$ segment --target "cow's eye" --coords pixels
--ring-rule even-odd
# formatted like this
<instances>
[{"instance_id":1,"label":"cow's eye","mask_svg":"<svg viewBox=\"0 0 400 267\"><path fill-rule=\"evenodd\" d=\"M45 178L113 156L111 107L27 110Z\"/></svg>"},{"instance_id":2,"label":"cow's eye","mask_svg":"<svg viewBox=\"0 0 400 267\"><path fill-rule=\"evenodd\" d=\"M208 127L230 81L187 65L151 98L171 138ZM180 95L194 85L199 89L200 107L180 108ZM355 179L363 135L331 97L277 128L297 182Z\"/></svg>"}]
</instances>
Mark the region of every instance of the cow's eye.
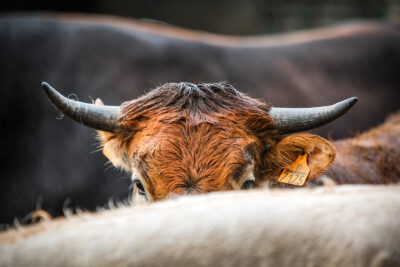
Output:
<instances>
[{"instance_id":1,"label":"cow's eye","mask_svg":"<svg viewBox=\"0 0 400 267\"><path fill-rule=\"evenodd\" d=\"M132 182L135 183L138 189L138 193L141 195L146 195L146 193L142 183L141 184L140 180L136 179Z\"/></svg>"},{"instance_id":2,"label":"cow's eye","mask_svg":"<svg viewBox=\"0 0 400 267\"><path fill-rule=\"evenodd\" d=\"M241 189L249 189L254 188L256 187L256 183L252 180L248 180L246 181L242 184Z\"/></svg>"}]
</instances>

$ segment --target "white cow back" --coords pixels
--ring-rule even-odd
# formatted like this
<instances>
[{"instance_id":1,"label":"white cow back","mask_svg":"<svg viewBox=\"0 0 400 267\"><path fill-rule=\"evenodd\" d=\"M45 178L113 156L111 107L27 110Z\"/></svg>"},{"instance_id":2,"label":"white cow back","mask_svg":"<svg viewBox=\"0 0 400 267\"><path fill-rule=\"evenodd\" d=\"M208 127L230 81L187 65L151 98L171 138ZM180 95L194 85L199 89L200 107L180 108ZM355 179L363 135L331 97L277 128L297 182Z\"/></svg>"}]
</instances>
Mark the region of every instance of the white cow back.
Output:
<instances>
[{"instance_id":1,"label":"white cow back","mask_svg":"<svg viewBox=\"0 0 400 267\"><path fill-rule=\"evenodd\" d=\"M84 214L66 219L58 219L33 226L8 231L0 234L0 266L126 266L130 265L159 266L361 266L400 265L400 185L390 186L345 186L311 189L234 192L217 193L171 200L144 206L128 207L112 210L99 214Z\"/></svg>"}]
</instances>

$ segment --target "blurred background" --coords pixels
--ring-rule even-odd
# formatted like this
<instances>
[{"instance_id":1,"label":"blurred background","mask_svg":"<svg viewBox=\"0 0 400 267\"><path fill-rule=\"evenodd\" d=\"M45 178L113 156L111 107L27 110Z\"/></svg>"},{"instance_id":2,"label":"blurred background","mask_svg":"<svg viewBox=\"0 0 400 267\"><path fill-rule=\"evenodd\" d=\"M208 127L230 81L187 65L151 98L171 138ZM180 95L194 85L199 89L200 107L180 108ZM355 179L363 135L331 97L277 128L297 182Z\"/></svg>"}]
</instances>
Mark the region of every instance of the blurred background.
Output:
<instances>
[{"instance_id":1,"label":"blurred background","mask_svg":"<svg viewBox=\"0 0 400 267\"><path fill-rule=\"evenodd\" d=\"M7 1L1 4L0 10L3 12L8 11L32 11L39 10L109 14L134 18L141 18L154 20L178 26L218 33L241 35L256 34L277 33L330 25L350 20L367 19L374 19L392 21L398 21L400 17L400 0L394 0L291 0L287 1L273 0L207 0L197 1L175 0L97 0L79 1L79 5L72 1L20 1Z\"/></svg>"},{"instance_id":2,"label":"blurred background","mask_svg":"<svg viewBox=\"0 0 400 267\"><path fill-rule=\"evenodd\" d=\"M240 90L275 105L291 107L328 105L352 96L358 96L360 100L346 115L314 132L328 138L346 138L381 124L388 114L400 109L400 23L400 1L396 0L295 0L288 1L270 0L204 0L200 1L170 0L118 0L62 1L49 1L13 0L0 4L0 126L0 229L5 228L16 220L26 222L34 209L44 209L54 216L61 216L69 209L93 210L110 202L128 201L132 189L129 175L112 168L97 147L94 130L82 126L66 118L60 120L59 114L51 105L40 87L41 81L47 81L64 95L76 95L81 101L90 102L92 98L101 97L105 104L116 105L139 96L149 89L168 82L211 82L228 81ZM43 11L66 12L78 12L90 21L97 13L128 18L146 20L194 30L233 35L275 35L320 27L338 26L321 30L326 33L343 29L345 33L326 38L321 32L304 34L302 42L282 42L283 38L269 45L270 38L254 38L256 42L262 39L267 42L248 46L213 43L202 35L196 41L162 35L171 28L163 27L153 32L134 27L109 26L107 20L90 23L69 23L58 17L48 18L37 13Z\"/></svg>"}]
</instances>

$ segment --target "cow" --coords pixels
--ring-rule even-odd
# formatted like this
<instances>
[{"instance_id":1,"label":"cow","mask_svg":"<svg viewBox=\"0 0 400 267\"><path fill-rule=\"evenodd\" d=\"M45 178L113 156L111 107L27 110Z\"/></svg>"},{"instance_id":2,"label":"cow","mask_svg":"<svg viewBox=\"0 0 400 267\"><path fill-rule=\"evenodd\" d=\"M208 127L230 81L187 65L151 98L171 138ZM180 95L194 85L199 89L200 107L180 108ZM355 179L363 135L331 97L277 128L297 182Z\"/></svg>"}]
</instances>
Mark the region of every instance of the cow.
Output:
<instances>
[{"instance_id":1,"label":"cow","mask_svg":"<svg viewBox=\"0 0 400 267\"><path fill-rule=\"evenodd\" d=\"M327 140L315 135L299 132L315 128L330 122L344 114L357 102L356 96L330 106L307 108L277 108L243 94L227 82L194 84L186 82L165 84L132 101L128 101L119 106L104 106L99 98L94 104L84 103L63 96L47 83L43 81L42 86L50 101L60 112L78 123L98 130L103 152L115 166L123 169L131 174L132 180L137 187L134 198L142 196L142 200L155 201L178 195L204 193L218 191L248 189L269 181L277 181L286 167L300 156L305 154L305 163L309 172L301 178L304 185L305 179L313 180L332 165L335 155L335 149Z\"/></svg>"},{"instance_id":2,"label":"cow","mask_svg":"<svg viewBox=\"0 0 400 267\"><path fill-rule=\"evenodd\" d=\"M315 189L279 190L260 190L221 192L180 198L147 205L121 208L100 213L84 213L65 218L44 221L36 225L19 227L0 234L0 266L7 266L221 266L400 266L400 258L400 191L400 185L344 185L319 187Z\"/></svg>"},{"instance_id":3,"label":"cow","mask_svg":"<svg viewBox=\"0 0 400 267\"><path fill-rule=\"evenodd\" d=\"M90 96L102 96L109 103L118 105L124 100L138 97L146 90L171 81L187 81L191 82L228 80L238 88L253 96L281 106L306 106L325 105L336 102L352 95L358 96L363 100L343 118L316 129L324 138L330 134L335 138L350 136L358 130L363 131L379 123L389 113L399 109L399 99L400 39L398 25L372 22L361 22L288 34L242 37L217 35L140 21L106 16L62 14L56 13L17 14L0 14L0 83L2 87L1 123L3 127L0 135L2 174L0 178L0 222L7 223L12 222L14 217L22 217L39 206L54 215L62 215L63 205L94 210L96 206L106 204L109 198L120 200L128 198L130 182L123 174L114 173L112 169L103 167L106 162L100 153L88 153L97 150L93 143L93 132L70 122L56 120L57 115L42 96L39 85L42 80L49 81L67 95L77 93L85 100ZM9 114L19 114L17 119Z\"/></svg>"},{"instance_id":4,"label":"cow","mask_svg":"<svg viewBox=\"0 0 400 267\"><path fill-rule=\"evenodd\" d=\"M354 137L335 141L334 144L337 154L335 161L331 168L326 172L326 176L330 178L339 184L383 184L396 183L400 182L400 110L387 118L384 123L376 127Z\"/></svg>"}]
</instances>

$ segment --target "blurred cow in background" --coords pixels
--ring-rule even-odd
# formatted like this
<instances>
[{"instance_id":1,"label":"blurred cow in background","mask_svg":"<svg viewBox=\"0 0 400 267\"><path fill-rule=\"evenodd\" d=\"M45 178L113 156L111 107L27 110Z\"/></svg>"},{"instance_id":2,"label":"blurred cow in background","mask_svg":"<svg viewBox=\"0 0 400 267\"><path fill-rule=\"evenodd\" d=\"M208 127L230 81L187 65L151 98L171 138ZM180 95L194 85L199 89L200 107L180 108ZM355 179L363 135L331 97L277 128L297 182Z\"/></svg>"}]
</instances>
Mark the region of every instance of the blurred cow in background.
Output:
<instances>
[{"instance_id":1,"label":"blurred cow in background","mask_svg":"<svg viewBox=\"0 0 400 267\"><path fill-rule=\"evenodd\" d=\"M127 197L130 183L128 179L115 179L116 174L104 170L105 161L99 153L88 153L88 149L94 151L92 132L67 121L60 123L55 119L56 115L43 96L38 85L43 80L47 80L59 88L71 90L62 92L68 95L84 88L79 94L86 100L91 96L100 96L111 104L120 104L123 100L137 97L147 89L172 81L207 82L227 80L254 97L263 98L278 106L315 106L333 103L353 95L359 96L361 101L345 118L323 128L317 133L327 136L329 132L335 137L347 137L350 131L364 130L377 124L389 113L399 108L400 31L397 25L362 23L271 37L229 37L191 31L136 21L107 17L62 15L58 14L26 15L2 15L0 19L0 82L2 86L1 124L2 170L0 181L0 203L4 203L0 212L0 222L10 222L14 216L22 216L40 205L54 215L61 214L63 204L68 204L91 209L106 202L109 198L120 199Z\"/></svg>"},{"instance_id":2,"label":"blurred cow in background","mask_svg":"<svg viewBox=\"0 0 400 267\"><path fill-rule=\"evenodd\" d=\"M396 183L400 182L400 110L387 118L381 125L354 137L345 139L339 140L334 143L337 152L337 156L333 165L327 172L327 176L331 178L338 183L343 184L357 184L364 183L373 184Z\"/></svg>"}]
</instances>

